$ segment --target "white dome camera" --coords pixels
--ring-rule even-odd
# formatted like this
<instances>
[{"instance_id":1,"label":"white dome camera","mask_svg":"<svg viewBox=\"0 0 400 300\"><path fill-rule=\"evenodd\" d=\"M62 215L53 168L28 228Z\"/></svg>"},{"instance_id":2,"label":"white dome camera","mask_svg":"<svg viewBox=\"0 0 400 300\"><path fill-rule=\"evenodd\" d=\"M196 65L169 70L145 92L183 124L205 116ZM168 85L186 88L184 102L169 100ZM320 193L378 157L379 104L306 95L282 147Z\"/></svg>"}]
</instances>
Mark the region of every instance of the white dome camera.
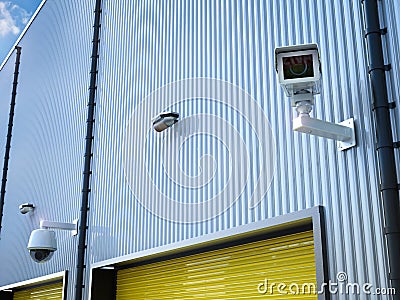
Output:
<instances>
[{"instance_id":1,"label":"white dome camera","mask_svg":"<svg viewBox=\"0 0 400 300\"><path fill-rule=\"evenodd\" d=\"M47 229L37 229L33 230L30 236L28 244L28 249L31 257L35 262L39 263L43 263L49 261L57 249L57 244L56 239L55 232Z\"/></svg>"},{"instance_id":2,"label":"white dome camera","mask_svg":"<svg viewBox=\"0 0 400 300\"><path fill-rule=\"evenodd\" d=\"M40 223L40 228L32 231L29 239L27 248L29 251L31 257L35 262L39 263L43 263L49 261L57 249L57 244L55 232L49 228L55 229L68 230L72 232L72 235L77 235L78 225L78 221L77 219L72 223L66 223L43 220Z\"/></svg>"},{"instance_id":3,"label":"white dome camera","mask_svg":"<svg viewBox=\"0 0 400 300\"><path fill-rule=\"evenodd\" d=\"M180 113L174 112L164 112L162 113L161 113L153 119L153 126L156 131L159 132L163 131L178 122L179 114Z\"/></svg>"}]
</instances>

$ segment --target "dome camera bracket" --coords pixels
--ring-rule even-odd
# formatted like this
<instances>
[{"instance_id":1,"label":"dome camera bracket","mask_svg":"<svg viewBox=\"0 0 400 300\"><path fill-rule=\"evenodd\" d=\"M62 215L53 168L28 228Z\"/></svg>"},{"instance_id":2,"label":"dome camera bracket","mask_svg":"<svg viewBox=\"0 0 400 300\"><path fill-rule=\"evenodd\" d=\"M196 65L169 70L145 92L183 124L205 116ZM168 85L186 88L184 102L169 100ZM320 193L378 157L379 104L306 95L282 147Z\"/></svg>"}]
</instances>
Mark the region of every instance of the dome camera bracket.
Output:
<instances>
[{"instance_id":1,"label":"dome camera bracket","mask_svg":"<svg viewBox=\"0 0 400 300\"><path fill-rule=\"evenodd\" d=\"M40 222L40 228L43 229L52 229L67 230L71 231L73 236L77 235L78 233L78 219L75 219L72 223L56 222L53 221L43 220Z\"/></svg>"}]
</instances>

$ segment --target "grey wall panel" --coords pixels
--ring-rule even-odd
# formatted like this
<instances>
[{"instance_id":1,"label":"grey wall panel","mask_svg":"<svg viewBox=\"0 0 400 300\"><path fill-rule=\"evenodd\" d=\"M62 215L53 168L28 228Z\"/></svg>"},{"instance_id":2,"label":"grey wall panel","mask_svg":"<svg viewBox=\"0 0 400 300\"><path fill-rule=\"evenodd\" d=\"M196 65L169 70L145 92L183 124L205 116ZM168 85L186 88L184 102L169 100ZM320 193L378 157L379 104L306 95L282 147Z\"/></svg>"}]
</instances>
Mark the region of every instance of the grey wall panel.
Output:
<instances>
[{"instance_id":1,"label":"grey wall panel","mask_svg":"<svg viewBox=\"0 0 400 300\"><path fill-rule=\"evenodd\" d=\"M0 275L0 286L65 270L74 271L76 264L77 237L72 237L70 232L57 231L58 249L53 258L46 264L38 264L32 261L26 248L30 232L39 227L39 222L44 219L63 222L70 222L79 217L83 172L84 141L86 125L86 108L88 97L92 27L94 1L56 1L48 0L20 42L22 50L19 81L13 132L12 146L4 211L3 227L0 243L1 270ZM37 207L32 215L20 215L17 205L31 201ZM14 59L10 58L0 76L9 76L9 70L14 64ZM70 272L69 282L72 292L74 287L73 272Z\"/></svg>"},{"instance_id":2,"label":"grey wall panel","mask_svg":"<svg viewBox=\"0 0 400 300\"><path fill-rule=\"evenodd\" d=\"M320 204L326 206L329 277L335 282L337 272L346 271L351 282L371 283L376 287L388 287L386 253L382 232L382 211L378 193L371 101L365 51L361 1L282 1L103 1L103 8L96 123L96 137L93 167L93 184L90 215L90 261L95 262L159 246L311 207ZM302 135L291 131L292 109L277 82L274 67L274 50L275 46L314 42L319 43L323 73L323 92L317 97L313 116L336 123L353 116L356 120L358 147L339 153L333 141ZM168 212L178 218L188 216L187 203L202 203L211 199L235 178L235 185L241 185L245 176L245 184L238 196L232 187L223 200L235 202L212 219L191 223L174 222L153 212ZM175 110L181 114L181 121L167 132L157 134L151 128L151 115L165 110ZM234 139L238 133L247 149L242 157L248 157L248 167L231 163L237 149L229 149L225 142ZM264 112L259 116L257 105L247 107L227 100L226 94L237 91L237 87L248 93ZM275 170L271 186L263 180L261 191L256 192L258 204L253 209L249 202L260 178L272 165ZM223 84L203 80L204 86L196 97L185 98L196 86L187 78L211 78L232 84L232 89ZM273 162L263 159L265 149L272 141L276 144ZM221 87L219 100L206 95L215 87L213 83ZM209 203L210 214L220 210L224 203ZM200 115L217 116L205 123ZM203 183L205 174L212 174L209 182ZM165 200L174 196L175 206ZM267 145L261 141L264 135L269 137ZM190 185L184 181L196 178ZM258 128L263 128L262 135L258 135ZM269 126L274 138L268 135ZM185 83L169 85L180 81Z\"/></svg>"}]
</instances>

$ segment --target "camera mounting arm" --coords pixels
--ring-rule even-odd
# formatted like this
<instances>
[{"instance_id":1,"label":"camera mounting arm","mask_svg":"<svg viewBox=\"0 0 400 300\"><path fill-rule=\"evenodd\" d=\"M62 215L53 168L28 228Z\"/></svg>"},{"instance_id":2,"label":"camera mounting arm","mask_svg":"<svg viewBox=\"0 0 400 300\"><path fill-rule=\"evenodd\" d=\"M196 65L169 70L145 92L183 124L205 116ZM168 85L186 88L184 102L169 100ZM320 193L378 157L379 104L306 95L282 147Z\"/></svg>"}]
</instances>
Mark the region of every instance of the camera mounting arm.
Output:
<instances>
[{"instance_id":1,"label":"camera mounting arm","mask_svg":"<svg viewBox=\"0 0 400 300\"><path fill-rule=\"evenodd\" d=\"M303 95L299 98L293 97L295 102L296 111L298 112L298 117L293 119L293 130L304 133L317 136L335 140L338 142L338 150L342 151L350 148L356 146L355 130L353 117L338 124L310 117L310 113L312 110L312 105L314 101L307 98L307 96L312 98L315 96L308 94L310 95Z\"/></svg>"},{"instance_id":2,"label":"camera mounting arm","mask_svg":"<svg viewBox=\"0 0 400 300\"><path fill-rule=\"evenodd\" d=\"M330 139L338 140L338 150L342 151L355 146L356 144L354 125L354 119L352 118L346 120L338 124L325 121L309 117L309 114L300 114L298 117L293 119L293 130L296 131Z\"/></svg>"},{"instance_id":3,"label":"camera mounting arm","mask_svg":"<svg viewBox=\"0 0 400 300\"><path fill-rule=\"evenodd\" d=\"M67 230L72 231L72 235L74 236L78 234L78 219L76 219L71 223L57 222L53 221L43 220L40 221L40 228L43 229L52 229Z\"/></svg>"}]
</instances>

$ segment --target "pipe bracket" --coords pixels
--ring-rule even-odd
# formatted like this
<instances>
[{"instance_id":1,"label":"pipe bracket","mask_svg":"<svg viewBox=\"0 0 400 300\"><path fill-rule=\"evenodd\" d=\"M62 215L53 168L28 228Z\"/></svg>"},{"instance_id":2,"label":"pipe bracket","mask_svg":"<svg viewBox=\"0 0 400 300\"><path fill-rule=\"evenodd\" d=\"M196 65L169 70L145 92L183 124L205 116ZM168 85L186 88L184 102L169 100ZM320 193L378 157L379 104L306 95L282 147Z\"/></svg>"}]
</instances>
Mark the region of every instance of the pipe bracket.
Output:
<instances>
[{"instance_id":1,"label":"pipe bracket","mask_svg":"<svg viewBox=\"0 0 400 300\"><path fill-rule=\"evenodd\" d=\"M400 148L400 141L396 141L398 142L394 142L393 145L394 148Z\"/></svg>"},{"instance_id":2,"label":"pipe bracket","mask_svg":"<svg viewBox=\"0 0 400 300\"><path fill-rule=\"evenodd\" d=\"M395 184L393 185L385 185L385 186L381 183L379 186L380 193L381 192L388 190L400 190L400 184L393 183Z\"/></svg>"},{"instance_id":3,"label":"pipe bracket","mask_svg":"<svg viewBox=\"0 0 400 300\"><path fill-rule=\"evenodd\" d=\"M391 103L386 103L388 104L382 104L378 105L374 104L371 105L371 110L374 111L377 109L381 108L388 109L392 109L392 108L390 104Z\"/></svg>"},{"instance_id":4,"label":"pipe bracket","mask_svg":"<svg viewBox=\"0 0 400 300\"><path fill-rule=\"evenodd\" d=\"M366 28L365 33L365 38L370 34L375 34L386 35L388 31L387 28L388 27L383 27L385 28L377 29L372 29Z\"/></svg>"},{"instance_id":5,"label":"pipe bracket","mask_svg":"<svg viewBox=\"0 0 400 300\"><path fill-rule=\"evenodd\" d=\"M388 107L389 109L393 109L396 108L396 102L392 101L394 102L389 102L388 104L389 106Z\"/></svg>"},{"instance_id":6,"label":"pipe bracket","mask_svg":"<svg viewBox=\"0 0 400 300\"><path fill-rule=\"evenodd\" d=\"M384 229L385 234L400 234L400 229L396 226L385 226Z\"/></svg>"},{"instance_id":7,"label":"pipe bracket","mask_svg":"<svg viewBox=\"0 0 400 300\"><path fill-rule=\"evenodd\" d=\"M372 71L377 70L390 71L392 69L391 64L386 64L386 65L374 67L370 67L368 71L369 75Z\"/></svg>"},{"instance_id":8,"label":"pipe bracket","mask_svg":"<svg viewBox=\"0 0 400 300\"><path fill-rule=\"evenodd\" d=\"M389 148L391 149L396 148L395 145L396 144L392 142L394 141L382 141L375 143L375 150L379 151L377 150L385 148Z\"/></svg>"},{"instance_id":9,"label":"pipe bracket","mask_svg":"<svg viewBox=\"0 0 400 300\"><path fill-rule=\"evenodd\" d=\"M395 276L397 275L392 275L392 273L389 273L389 279L392 280L400 280L400 275L399 275Z\"/></svg>"}]
</instances>

